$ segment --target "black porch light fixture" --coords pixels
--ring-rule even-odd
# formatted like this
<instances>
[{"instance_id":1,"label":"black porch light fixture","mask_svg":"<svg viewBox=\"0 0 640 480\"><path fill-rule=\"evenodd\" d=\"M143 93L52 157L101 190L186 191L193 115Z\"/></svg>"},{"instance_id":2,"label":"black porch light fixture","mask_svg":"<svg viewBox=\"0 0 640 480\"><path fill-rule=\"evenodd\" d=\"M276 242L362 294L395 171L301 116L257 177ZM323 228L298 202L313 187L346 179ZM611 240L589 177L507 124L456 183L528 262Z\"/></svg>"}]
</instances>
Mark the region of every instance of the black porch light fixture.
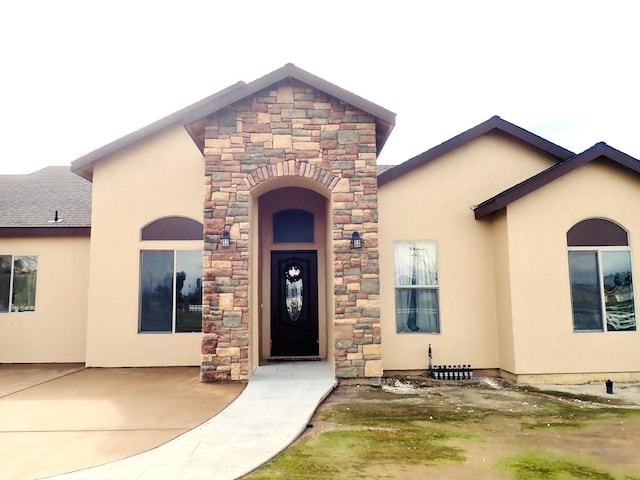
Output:
<instances>
[{"instance_id":1,"label":"black porch light fixture","mask_svg":"<svg viewBox=\"0 0 640 480\"><path fill-rule=\"evenodd\" d=\"M351 236L351 248L355 249L359 249L362 248L362 239L359 232L358 231L354 231Z\"/></svg>"},{"instance_id":2,"label":"black porch light fixture","mask_svg":"<svg viewBox=\"0 0 640 480\"><path fill-rule=\"evenodd\" d=\"M230 235L229 231L225 230L226 231L223 231L221 235L220 244L222 248L228 248L230 245Z\"/></svg>"}]
</instances>

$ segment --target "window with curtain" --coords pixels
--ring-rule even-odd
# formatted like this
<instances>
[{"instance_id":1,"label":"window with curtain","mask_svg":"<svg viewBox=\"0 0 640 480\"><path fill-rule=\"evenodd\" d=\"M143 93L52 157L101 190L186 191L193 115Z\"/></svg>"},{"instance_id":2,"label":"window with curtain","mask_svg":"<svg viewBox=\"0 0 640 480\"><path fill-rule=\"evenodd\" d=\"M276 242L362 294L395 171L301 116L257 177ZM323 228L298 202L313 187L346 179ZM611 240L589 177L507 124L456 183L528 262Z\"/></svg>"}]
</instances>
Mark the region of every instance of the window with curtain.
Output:
<instances>
[{"instance_id":1,"label":"window with curtain","mask_svg":"<svg viewBox=\"0 0 640 480\"><path fill-rule=\"evenodd\" d=\"M394 247L396 329L397 333L439 333L440 328L439 317L437 254L436 243L432 241L415 241L411 242L395 242Z\"/></svg>"},{"instance_id":2,"label":"window with curtain","mask_svg":"<svg viewBox=\"0 0 640 480\"><path fill-rule=\"evenodd\" d=\"M605 219L588 219L577 224L568 231L567 237L571 296L574 332L593 331L635 331L636 327L634 294L632 276L631 256L625 229Z\"/></svg>"}]
</instances>

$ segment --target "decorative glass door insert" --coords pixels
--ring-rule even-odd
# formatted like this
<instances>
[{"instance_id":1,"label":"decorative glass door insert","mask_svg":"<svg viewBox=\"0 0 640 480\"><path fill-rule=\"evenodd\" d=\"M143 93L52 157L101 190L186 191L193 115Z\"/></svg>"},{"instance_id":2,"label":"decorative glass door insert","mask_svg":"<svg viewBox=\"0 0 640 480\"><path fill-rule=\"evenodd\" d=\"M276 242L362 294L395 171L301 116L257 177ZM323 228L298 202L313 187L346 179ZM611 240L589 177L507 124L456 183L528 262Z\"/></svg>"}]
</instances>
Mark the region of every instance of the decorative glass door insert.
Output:
<instances>
[{"instance_id":1,"label":"decorative glass door insert","mask_svg":"<svg viewBox=\"0 0 640 480\"><path fill-rule=\"evenodd\" d=\"M303 303L303 287L302 270L300 266L296 264L292 264L285 270L285 303L290 319L295 322L299 319Z\"/></svg>"}]
</instances>

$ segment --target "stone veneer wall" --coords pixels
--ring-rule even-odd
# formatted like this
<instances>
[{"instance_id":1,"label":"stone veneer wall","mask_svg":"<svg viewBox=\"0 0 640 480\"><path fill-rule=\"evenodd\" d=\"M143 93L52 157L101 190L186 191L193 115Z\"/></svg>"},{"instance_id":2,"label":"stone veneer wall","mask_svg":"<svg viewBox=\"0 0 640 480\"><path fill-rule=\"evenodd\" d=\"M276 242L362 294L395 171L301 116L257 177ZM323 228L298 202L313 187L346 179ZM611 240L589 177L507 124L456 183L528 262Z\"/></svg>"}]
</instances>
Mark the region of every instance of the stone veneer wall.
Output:
<instances>
[{"instance_id":1,"label":"stone veneer wall","mask_svg":"<svg viewBox=\"0 0 640 480\"><path fill-rule=\"evenodd\" d=\"M250 191L257 185L274 177L299 176L318 182L331 192L332 245L328 245L328 259L332 259L334 271L334 310L328 312L328 341L334 343L335 376L345 378L382 376L377 228L376 132L374 118L295 80L282 82L207 118L205 149L205 192L204 221L205 239L202 362L202 381L242 381L250 378L249 353L250 345L249 262L258 260L250 258L249 241L253 228L249 221ZM363 239L363 249L350 249L350 239L353 230L359 230ZM231 231L231 248L219 248L220 233L225 229Z\"/></svg>"}]
</instances>

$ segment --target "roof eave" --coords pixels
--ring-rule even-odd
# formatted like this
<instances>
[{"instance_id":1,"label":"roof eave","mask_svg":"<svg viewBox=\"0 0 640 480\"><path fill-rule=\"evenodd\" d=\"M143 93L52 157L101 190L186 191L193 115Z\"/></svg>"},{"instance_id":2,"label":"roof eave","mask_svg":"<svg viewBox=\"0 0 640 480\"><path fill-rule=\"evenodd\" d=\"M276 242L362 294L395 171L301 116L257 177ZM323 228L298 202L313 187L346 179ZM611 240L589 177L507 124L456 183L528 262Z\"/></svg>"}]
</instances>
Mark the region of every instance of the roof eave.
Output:
<instances>
[{"instance_id":1,"label":"roof eave","mask_svg":"<svg viewBox=\"0 0 640 480\"><path fill-rule=\"evenodd\" d=\"M85 237L90 237L91 228L90 226L64 227L42 226L20 227L8 227L0 227L0 236L7 237Z\"/></svg>"},{"instance_id":2,"label":"roof eave","mask_svg":"<svg viewBox=\"0 0 640 480\"><path fill-rule=\"evenodd\" d=\"M493 131L501 132L555 157L561 161L576 155L574 153L516 125L504 120L498 116L494 116L486 121L469 129L434 147L406 161L385 172L378 177L378 186L383 185L398 177L479 137Z\"/></svg>"},{"instance_id":3,"label":"roof eave","mask_svg":"<svg viewBox=\"0 0 640 480\"><path fill-rule=\"evenodd\" d=\"M297 67L293 63L289 63L278 69L236 89L219 102L203 105L199 108L193 109L184 116L185 124L198 120L240 100L265 89L286 79L292 78L324 92L357 108L389 124L394 124L396 115L392 112L359 96L347 91L336 85Z\"/></svg>"},{"instance_id":4,"label":"roof eave","mask_svg":"<svg viewBox=\"0 0 640 480\"><path fill-rule=\"evenodd\" d=\"M143 139L173 125L180 124L185 126L185 117L188 117L191 110L200 108L204 105L208 105L217 101L231 92L245 85L244 81L236 83L212 95L189 106L152 123L95 150L71 162L71 170L91 182L93 175L93 164L98 160L118 151Z\"/></svg>"},{"instance_id":5,"label":"roof eave","mask_svg":"<svg viewBox=\"0 0 640 480\"><path fill-rule=\"evenodd\" d=\"M184 116L183 123L192 138L202 151L204 147L203 142L199 134L196 125L202 119L243 99L288 79L294 79L308 85L352 106L376 118L376 137L377 151L379 155L395 124L396 114L380 106L304 70L290 63L249 83L244 85L212 103L192 110Z\"/></svg>"},{"instance_id":6,"label":"roof eave","mask_svg":"<svg viewBox=\"0 0 640 480\"><path fill-rule=\"evenodd\" d=\"M604 143L600 142L581 153L559 163L537 174L487 200L478 205L474 209L474 215L476 220L487 218L492 214L504 208L509 204L550 183L581 166L601 158L607 159L615 164L631 170L636 173L640 174L640 161Z\"/></svg>"},{"instance_id":7,"label":"roof eave","mask_svg":"<svg viewBox=\"0 0 640 480\"><path fill-rule=\"evenodd\" d=\"M372 116L376 119L376 139L379 154L395 124L396 114L382 107L343 89L325 80L297 67L293 63L289 63L284 66L272 72L249 83L239 82L217 93L104 146L72 162L71 170L88 180L92 180L93 170L93 164L98 160L164 129L172 125L181 124L185 128L196 144L202 151L204 147L202 138L198 133L200 120L251 95L263 90L288 78L293 78L355 107Z\"/></svg>"}]
</instances>

